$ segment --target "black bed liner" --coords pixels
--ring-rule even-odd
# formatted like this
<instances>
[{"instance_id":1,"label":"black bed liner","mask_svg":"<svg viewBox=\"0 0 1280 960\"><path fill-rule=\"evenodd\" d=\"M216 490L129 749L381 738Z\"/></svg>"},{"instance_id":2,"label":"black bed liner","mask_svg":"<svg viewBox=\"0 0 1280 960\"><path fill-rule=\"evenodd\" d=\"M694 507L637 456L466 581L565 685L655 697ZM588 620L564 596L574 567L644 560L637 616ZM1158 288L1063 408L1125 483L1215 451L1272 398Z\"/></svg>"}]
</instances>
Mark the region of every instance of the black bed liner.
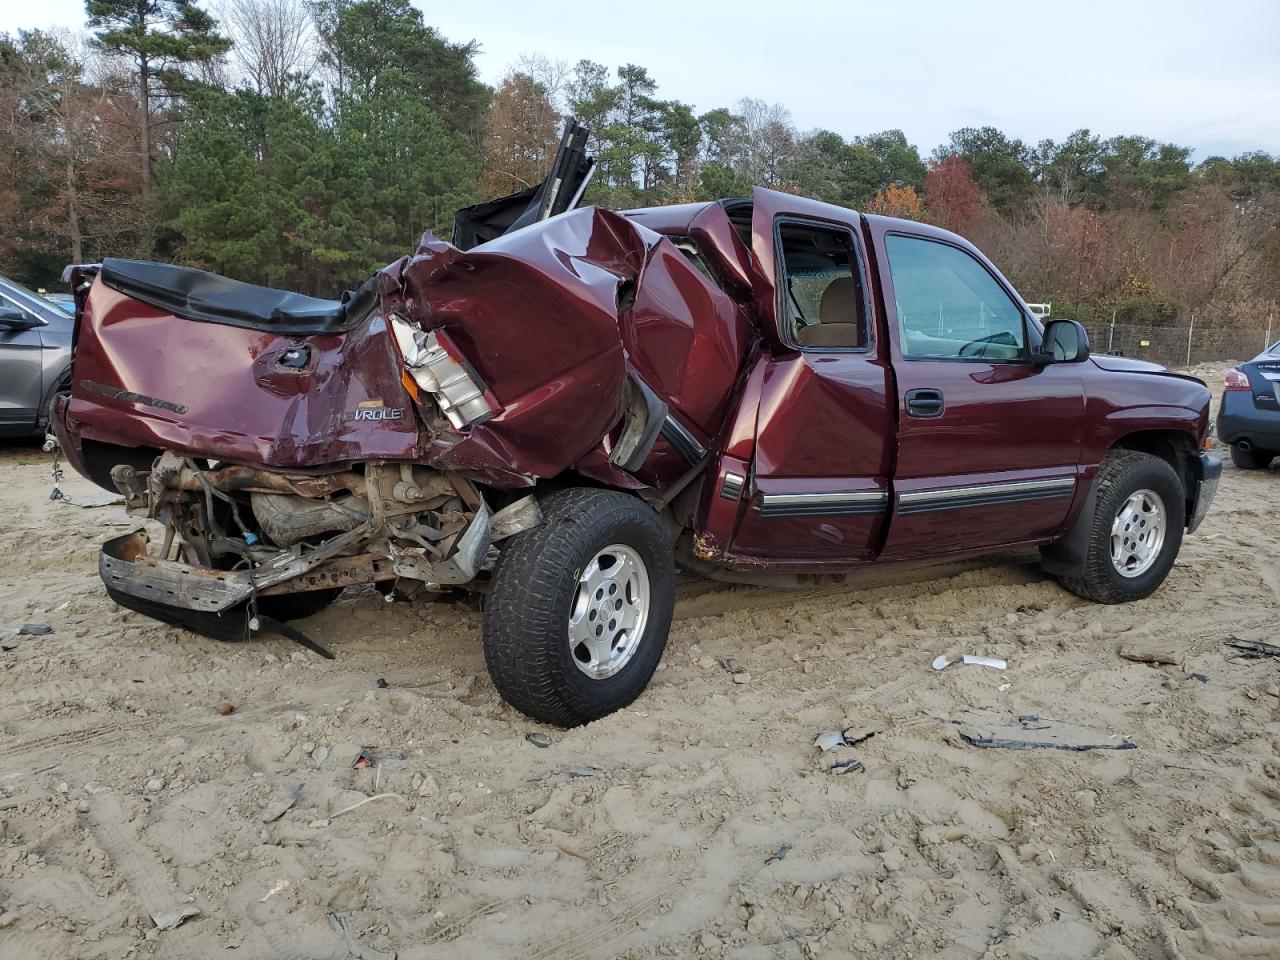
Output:
<instances>
[{"instance_id":1,"label":"black bed liner","mask_svg":"<svg viewBox=\"0 0 1280 960\"><path fill-rule=\"evenodd\" d=\"M132 298L189 319L288 335L312 335L341 332L349 329L365 317L376 303L373 277L356 291L347 291L341 300L326 300L288 291L253 285L197 269L150 261L105 258L99 275L104 284Z\"/></svg>"}]
</instances>

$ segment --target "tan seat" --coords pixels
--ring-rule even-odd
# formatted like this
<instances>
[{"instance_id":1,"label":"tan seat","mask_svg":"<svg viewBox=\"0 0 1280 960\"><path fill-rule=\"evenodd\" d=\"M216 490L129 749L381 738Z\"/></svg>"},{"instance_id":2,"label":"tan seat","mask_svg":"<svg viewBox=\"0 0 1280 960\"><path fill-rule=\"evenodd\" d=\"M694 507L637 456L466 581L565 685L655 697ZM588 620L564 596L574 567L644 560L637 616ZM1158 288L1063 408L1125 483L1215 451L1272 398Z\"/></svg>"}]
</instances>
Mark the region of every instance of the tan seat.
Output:
<instances>
[{"instance_id":1,"label":"tan seat","mask_svg":"<svg viewBox=\"0 0 1280 960\"><path fill-rule=\"evenodd\" d=\"M858 326L853 323L830 323L824 322L801 328L797 335L800 345L808 347L859 347Z\"/></svg>"},{"instance_id":2,"label":"tan seat","mask_svg":"<svg viewBox=\"0 0 1280 960\"><path fill-rule=\"evenodd\" d=\"M856 281L851 276L838 278L830 283L824 291L819 306L819 323L800 328L797 333L798 342L803 346L816 347L863 347L860 336L860 325L857 321L860 306Z\"/></svg>"}]
</instances>

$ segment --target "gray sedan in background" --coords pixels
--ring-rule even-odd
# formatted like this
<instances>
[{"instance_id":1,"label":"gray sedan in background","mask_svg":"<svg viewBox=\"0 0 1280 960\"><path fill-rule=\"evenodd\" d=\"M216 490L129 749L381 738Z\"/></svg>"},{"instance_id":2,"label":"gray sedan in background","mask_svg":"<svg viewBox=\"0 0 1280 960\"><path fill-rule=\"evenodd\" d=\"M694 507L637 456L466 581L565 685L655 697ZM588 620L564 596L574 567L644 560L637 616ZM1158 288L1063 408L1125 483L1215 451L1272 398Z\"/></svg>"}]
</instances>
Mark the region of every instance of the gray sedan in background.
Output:
<instances>
[{"instance_id":1,"label":"gray sedan in background","mask_svg":"<svg viewBox=\"0 0 1280 960\"><path fill-rule=\"evenodd\" d=\"M23 436L41 433L47 425L51 403L57 392L70 389L70 360L74 319L65 310L39 294L0 276L0 436Z\"/></svg>"}]
</instances>

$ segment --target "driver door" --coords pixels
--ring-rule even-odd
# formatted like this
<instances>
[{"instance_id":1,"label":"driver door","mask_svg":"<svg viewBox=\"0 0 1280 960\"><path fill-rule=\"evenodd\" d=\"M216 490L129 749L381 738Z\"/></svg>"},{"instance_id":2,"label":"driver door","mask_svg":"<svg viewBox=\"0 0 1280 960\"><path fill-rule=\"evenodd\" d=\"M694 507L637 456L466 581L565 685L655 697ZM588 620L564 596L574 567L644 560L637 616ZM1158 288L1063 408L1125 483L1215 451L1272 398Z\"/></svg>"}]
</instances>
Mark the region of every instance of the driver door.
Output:
<instances>
[{"instance_id":1,"label":"driver door","mask_svg":"<svg viewBox=\"0 0 1280 960\"><path fill-rule=\"evenodd\" d=\"M902 231L892 222L874 221L872 232L890 326L896 383L898 446L893 478L894 504L883 559L908 559L1039 542L1051 536L1064 521L1076 492L1085 405L1083 386L1077 365L1031 363L1031 352L1039 343L1039 332L1013 290L977 250L948 234Z\"/></svg>"}]
</instances>

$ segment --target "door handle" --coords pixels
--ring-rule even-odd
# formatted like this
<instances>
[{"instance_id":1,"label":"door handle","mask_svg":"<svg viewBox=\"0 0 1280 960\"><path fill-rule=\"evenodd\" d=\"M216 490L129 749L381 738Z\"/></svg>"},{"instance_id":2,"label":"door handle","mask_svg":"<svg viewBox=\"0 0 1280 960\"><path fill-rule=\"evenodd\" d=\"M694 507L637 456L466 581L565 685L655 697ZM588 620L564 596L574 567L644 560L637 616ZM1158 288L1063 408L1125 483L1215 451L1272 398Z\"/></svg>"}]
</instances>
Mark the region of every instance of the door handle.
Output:
<instances>
[{"instance_id":1,"label":"door handle","mask_svg":"<svg viewBox=\"0 0 1280 960\"><path fill-rule=\"evenodd\" d=\"M933 418L940 417L943 413L945 408L944 397L942 391L934 388L924 388L907 391L905 398L907 414L912 417L919 418Z\"/></svg>"}]
</instances>

